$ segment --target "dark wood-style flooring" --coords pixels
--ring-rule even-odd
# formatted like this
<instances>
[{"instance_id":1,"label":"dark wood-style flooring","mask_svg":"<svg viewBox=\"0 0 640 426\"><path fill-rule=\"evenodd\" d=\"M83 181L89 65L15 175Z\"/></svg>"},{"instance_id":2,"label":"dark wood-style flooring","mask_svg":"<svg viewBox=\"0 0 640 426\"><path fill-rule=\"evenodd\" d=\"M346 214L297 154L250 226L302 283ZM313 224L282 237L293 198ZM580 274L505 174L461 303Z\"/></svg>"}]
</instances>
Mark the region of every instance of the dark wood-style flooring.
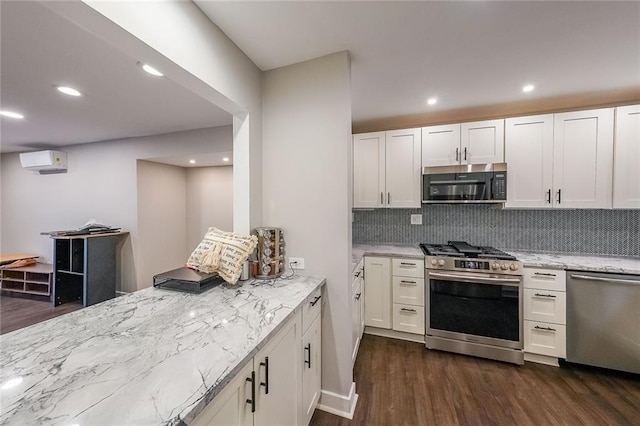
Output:
<instances>
[{"instance_id":1,"label":"dark wood-style flooring","mask_svg":"<svg viewBox=\"0 0 640 426\"><path fill-rule=\"evenodd\" d=\"M46 298L24 295L7 295L3 293L0 296L0 334L4 334L28 326L83 308L81 303L68 303L55 307L52 302Z\"/></svg>"},{"instance_id":2,"label":"dark wood-style flooring","mask_svg":"<svg viewBox=\"0 0 640 426\"><path fill-rule=\"evenodd\" d=\"M378 425L537 425L640 425L640 377L581 367L567 364L560 368L526 362L524 366L519 366L455 354L428 350L421 344L373 336L364 335L354 370L354 379L359 398L352 421L316 409L311 422L311 426Z\"/></svg>"}]
</instances>

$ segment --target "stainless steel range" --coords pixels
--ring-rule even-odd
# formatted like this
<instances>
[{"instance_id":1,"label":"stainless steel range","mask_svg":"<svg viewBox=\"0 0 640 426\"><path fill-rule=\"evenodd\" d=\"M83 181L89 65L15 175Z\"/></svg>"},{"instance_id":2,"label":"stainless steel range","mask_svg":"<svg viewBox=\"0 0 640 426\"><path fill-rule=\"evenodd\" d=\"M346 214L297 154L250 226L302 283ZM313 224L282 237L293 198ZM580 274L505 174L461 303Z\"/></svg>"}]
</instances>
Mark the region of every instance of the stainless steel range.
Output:
<instances>
[{"instance_id":1,"label":"stainless steel range","mask_svg":"<svg viewBox=\"0 0 640 426\"><path fill-rule=\"evenodd\" d=\"M427 348L442 350L520 364L524 364L523 347L523 318L522 285L523 266L515 257L492 247L473 246L462 241L449 241L447 245L419 244L425 254L426 314L426 333L425 340Z\"/></svg>"}]
</instances>

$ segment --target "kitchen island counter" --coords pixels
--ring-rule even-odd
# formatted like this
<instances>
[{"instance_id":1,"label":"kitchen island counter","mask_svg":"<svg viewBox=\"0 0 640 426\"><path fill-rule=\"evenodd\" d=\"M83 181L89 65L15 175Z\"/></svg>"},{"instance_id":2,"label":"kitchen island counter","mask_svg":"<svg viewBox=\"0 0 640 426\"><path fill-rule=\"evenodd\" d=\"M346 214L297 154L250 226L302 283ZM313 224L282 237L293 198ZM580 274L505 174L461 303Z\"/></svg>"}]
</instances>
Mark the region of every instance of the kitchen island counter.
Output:
<instances>
[{"instance_id":1,"label":"kitchen island counter","mask_svg":"<svg viewBox=\"0 0 640 426\"><path fill-rule=\"evenodd\" d=\"M117 298L47 321L0 336L0 357L2 364L0 373L1 399L0 424L79 425L109 424L126 425L182 424L191 421L288 320L310 294L326 282L322 277L296 276L289 280L247 281L237 286L219 286L197 295L153 288L149 288Z\"/></svg>"}]
</instances>

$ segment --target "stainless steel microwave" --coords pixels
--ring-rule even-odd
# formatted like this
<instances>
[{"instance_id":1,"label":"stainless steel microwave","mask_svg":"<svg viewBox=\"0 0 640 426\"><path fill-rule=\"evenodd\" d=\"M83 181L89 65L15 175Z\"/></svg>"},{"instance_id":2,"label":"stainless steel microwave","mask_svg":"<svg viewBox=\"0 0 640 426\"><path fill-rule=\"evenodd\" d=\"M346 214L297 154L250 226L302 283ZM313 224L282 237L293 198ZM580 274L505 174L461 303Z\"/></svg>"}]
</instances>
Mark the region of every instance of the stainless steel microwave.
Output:
<instances>
[{"instance_id":1,"label":"stainless steel microwave","mask_svg":"<svg viewBox=\"0 0 640 426\"><path fill-rule=\"evenodd\" d=\"M506 201L507 189L507 176L506 163L491 163L489 164L481 164L454 166L426 167L423 170L423 190L422 203L502 203Z\"/></svg>"}]
</instances>

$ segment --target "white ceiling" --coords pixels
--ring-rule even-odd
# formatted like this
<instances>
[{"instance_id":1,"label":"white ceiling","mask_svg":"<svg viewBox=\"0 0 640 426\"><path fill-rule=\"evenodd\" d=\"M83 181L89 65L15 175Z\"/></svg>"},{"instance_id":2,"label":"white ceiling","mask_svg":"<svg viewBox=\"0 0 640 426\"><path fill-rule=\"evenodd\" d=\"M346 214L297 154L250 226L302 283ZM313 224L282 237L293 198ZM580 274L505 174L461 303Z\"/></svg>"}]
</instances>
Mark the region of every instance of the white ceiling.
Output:
<instances>
[{"instance_id":1,"label":"white ceiling","mask_svg":"<svg viewBox=\"0 0 640 426\"><path fill-rule=\"evenodd\" d=\"M264 71L348 49L352 60L352 117L354 122L383 118L550 97L640 87L640 2L529 1L495 2L491 1L407 2L351 2L337 1L315 2L239 2L196 0L196 4ZM520 90L526 82L537 85L533 92L525 94ZM425 100L436 95L440 100L434 107L427 106Z\"/></svg>"},{"instance_id":2,"label":"white ceiling","mask_svg":"<svg viewBox=\"0 0 640 426\"><path fill-rule=\"evenodd\" d=\"M25 115L25 119L18 120L2 117L0 122L1 152L8 152L149 135L232 124L231 115L167 79L150 76L137 66L138 59L131 58L36 2L2 2L0 10L1 46L0 105L2 109L18 110ZM71 85L87 95L80 98L74 98L58 93L53 86L61 84Z\"/></svg>"}]
</instances>

